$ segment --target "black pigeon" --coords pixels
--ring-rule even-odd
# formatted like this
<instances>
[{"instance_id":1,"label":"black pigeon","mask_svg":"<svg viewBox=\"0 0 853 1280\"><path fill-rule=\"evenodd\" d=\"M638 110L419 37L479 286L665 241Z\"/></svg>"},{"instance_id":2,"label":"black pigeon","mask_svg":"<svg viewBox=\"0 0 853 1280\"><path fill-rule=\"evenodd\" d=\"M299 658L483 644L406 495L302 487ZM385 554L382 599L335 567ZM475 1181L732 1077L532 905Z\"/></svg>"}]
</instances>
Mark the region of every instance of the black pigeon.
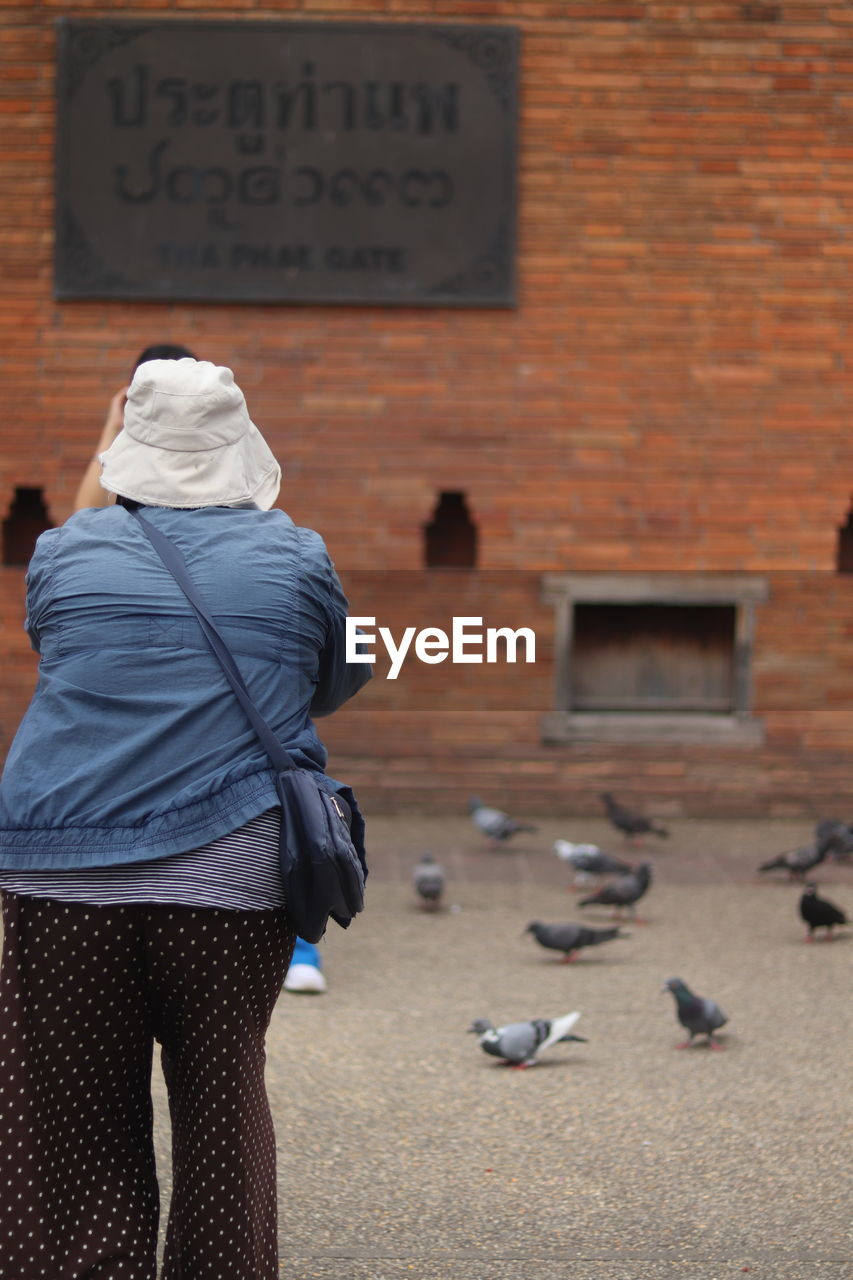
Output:
<instances>
[{"instance_id":1,"label":"black pigeon","mask_svg":"<svg viewBox=\"0 0 853 1280\"><path fill-rule=\"evenodd\" d=\"M544 948L561 952L565 962L570 962L581 949L626 936L622 934L618 926L612 928L596 929L573 923L557 924L544 924L534 920L527 926L526 931L532 933L538 943Z\"/></svg>"},{"instance_id":2,"label":"black pigeon","mask_svg":"<svg viewBox=\"0 0 853 1280\"><path fill-rule=\"evenodd\" d=\"M761 864L758 869L760 873L777 869L783 869L788 871L790 880L803 880L807 872L824 861L828 855L828 849L821 850L817 845L811 845L785 852Z\"/></svg>"},{"instance_id":3,"label":"black pigeon","mask_svg":"<svg viewBox=\"0 0 853 1280\"><path fill-rule=\"evenodd\" d=\"M433 857L431 853L424 851L413 871L413 884L422 906L426 909L436 910L440 905L445 883L445 874L444 869Z\"/></svg>"},{"instance_id":4,"label":"black pigeon","mask_svg":"<svg viewBox=\"0 0 853 1280\"><path fill-rule=\"evenodd\" d=\"M477 797L472 797L469 802L471 820L480 832L488 837L496 847L518 832L532 832L536 830L535 826L518 822L513 819L506 813L498 809L487 806Z\"/></svg>"},{"instance_id":5,"label":"black pigeon","mask_svg":"<svg viewBox=\"0 0 853 1280\"><path fill-rule=\"evenodd\" d=\"M635 916L635 905L647 891L651 883L652 875L651 863L644 862L631 873L609 882L594 893L579 901L579 906L594 905L612 905L614 909L614 919L625 908L629 908L633 919Z\"/></svg>"},{"instance_id":6,"label":"black pigeon","mask_svg":"<svg viewBox=\"0 0 853 1280\"><path fill-rule=\"evenodd\" d=\"M628 838L649 834L653 834L661 838L666 838L669 834L667 829L655 821L618 803L610 792L603 792L600 796L605 806L610 822Z\"/></svg>"},{"instance_id":7,"label":"black pigeon","mask_svg":"<svg viewBox=\"0 0 853 1280\"><path fill-rule=\"evenodd\" d=\"M827 932L826 936L829 941L833 938L833 927L850 923L844 912L830 901L820 898L813 883L806 883L804 890L799 902L799 914L808 927L808 931L805 942L813 942L814 931L819 928L825 928Z\"/></svg>"},{"instance_id":8,"label":"black pigeon","mask_svg":"<svg viewBox=\"0 0 853 1280\"><path fill-rule=\"evenodd\" d=\"M688 1031L689 1040L676 1047L685 1048L690 1046L695 1036L705 1034L708 1047L715 1050L723 1047L713 1040L713 1032L725 1025L728 1019L716 1002L711 999L695 995L680 978L672 978L667 981L662 989L671 991L675 997L677 1017L682 1026Z\"/></svg>"},{"instance_id":9,"label":"black pigeon","mask_svg":"<svg viewBox=\"0 0 853 1280\"><path fill-rule=\"evenodd\" d=\"M815 843L818 851L838 861L843 861L853 855L853 830L843 821L836 819L825 819L817 823L815 829Z\"/></svg>"}]
</instances>

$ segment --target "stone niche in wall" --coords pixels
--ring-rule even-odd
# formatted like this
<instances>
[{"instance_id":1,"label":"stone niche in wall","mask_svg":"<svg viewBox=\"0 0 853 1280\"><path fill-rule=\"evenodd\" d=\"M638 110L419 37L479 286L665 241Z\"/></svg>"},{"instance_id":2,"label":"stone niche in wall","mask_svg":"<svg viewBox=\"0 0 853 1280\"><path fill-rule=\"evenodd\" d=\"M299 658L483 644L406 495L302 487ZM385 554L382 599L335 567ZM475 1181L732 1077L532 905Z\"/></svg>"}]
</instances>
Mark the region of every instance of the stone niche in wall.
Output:
<instances>
[{"instance_id":1,"label":"stone niche in wall","mask_svg":"<svg viewBox=\"0 0 853 1280\"><path fill-rule=\"evenodd\" d=\"M750 713L755 609L768 595L767 583L761 576L736 574L576 574L545 574L542 597L556 609L554 709L542 719L542 740L555 743L579 740L643 741L687 741L752 746L763 742L762 724Z\"/></svg>"},{"instance_id":2,"label":"stone niche in wall","mask_svg":"<svg viewBox=\"0 0 853 1280\"><path fill-rule=\"evenodd\" d=\"M36 541L40 534L54 526L43 497L43 492L40 488L18 486L15 490L7 514L0 525L0 541L2 545L2 564L8 566L24 566L28 564L35 548Z\"/></svg>"},{"instance_id":3,"label":"stone niche in wall","mask_svg":"<svg viewBox=\"0 0 853 1280\"><path fill-rule=\"evenodd\" d=\"M842 574L853 574L853 509L851 509L845 524L838 529L836 565L837 571Z\"/></svg>"}]
</instances>

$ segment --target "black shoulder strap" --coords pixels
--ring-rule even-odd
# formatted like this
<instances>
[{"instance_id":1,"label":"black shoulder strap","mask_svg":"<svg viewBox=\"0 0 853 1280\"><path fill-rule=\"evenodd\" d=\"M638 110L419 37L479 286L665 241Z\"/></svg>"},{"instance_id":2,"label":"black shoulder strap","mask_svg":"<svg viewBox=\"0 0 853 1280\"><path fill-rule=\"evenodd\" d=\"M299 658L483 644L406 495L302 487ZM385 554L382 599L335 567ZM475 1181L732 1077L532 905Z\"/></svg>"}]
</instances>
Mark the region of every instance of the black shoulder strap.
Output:
<instances>
[{"instance_id":1,"label":"black shoulder strap","mask_svg":"<svg viewBox=\"0 0 853 1280\"><path fill-rule=\"evenodd\" d=\"M298 768L297 764L280 742L266 720L261 714L250 695L234 658L202 600L189 574L182 554L169 538L140 515L137 509L127 507L128 512L139 524L166 568L172 575L194 609L203 631L233 690L277 771Z\"/></svg>"}]
</instances>

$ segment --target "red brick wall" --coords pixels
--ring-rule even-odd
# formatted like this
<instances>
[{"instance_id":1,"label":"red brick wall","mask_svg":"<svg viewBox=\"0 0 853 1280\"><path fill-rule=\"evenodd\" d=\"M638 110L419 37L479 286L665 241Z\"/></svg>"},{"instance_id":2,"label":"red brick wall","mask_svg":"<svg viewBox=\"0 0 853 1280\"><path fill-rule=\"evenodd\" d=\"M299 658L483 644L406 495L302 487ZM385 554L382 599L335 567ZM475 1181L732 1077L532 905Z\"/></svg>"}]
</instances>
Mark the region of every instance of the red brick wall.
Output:
<instances>
[{"instance_id":1,"label":"red brick wall","mask_svg":"<svg viewBox=\"0 0 853 1280\"><path fill-rule=\"evenodd\" d=\"M559 3L542 0L306 0L274 4L26 4L0 6L0 252L5 285L0 303L0 374L5 411L0 486L6 505L16 485L42 486L55 521L65 519L110 396L144 344L171 338L235 369L252 411L286 466L283 502L297 520L318 527L345 569L413 569L421 562L422 532L440 489L466 490L485 568L790 572L759 612L755 710L766 722L767 746L744 753L712 748L542 747L538 709L460 711L395 703L380 685L326 729L341 771L357 774L370 792L454 803L471 789L517 794L518 803L586 804L600 781L700 811L850 803L852 579L834 576L835 541L853 494L850 320L853 15L838 3ZM172 12L216 17L508 21L522 28L518 310L501 311L55 302L51 295L54 18ZM33 667L20 639L20 571L4 571L2 733L6 741L31 688Z\"/></svg>"},{"instance_id":2,"label":"red brick wall","mask_svg":"<svg viewBox=\"0 0 853 1280\"><path fill-rule=\"evenodd\" d=\"M581 742L559 747L540 742L540 718L553 698L554 611L540 602L536 575L473 575L481 590L473 590L465 574L408 575L423 579L416 594L405 589L405 575L345 574L352 601L399 637L404 625L438 625L449 631L452 614L483 615L485 626L531 624L537 635L537 666L508 666L424 667L411 657L395 683L385 679L389 663L377 641L376 677L355 703L324 725L324 737L332 748L333 764L359 783L371 800L384 806L435 805L464 810L468 794L485 794L528 812L600 813L599 790L610 789L638 800L656 797L658 812L706 814L846 816L852 813L850 763L853 752L853 578L799 571L767 574L768 600L757 606L752 711L763 723L766 742L760 747L660 743L627 745Z\"/></svg>"}]
</instances>

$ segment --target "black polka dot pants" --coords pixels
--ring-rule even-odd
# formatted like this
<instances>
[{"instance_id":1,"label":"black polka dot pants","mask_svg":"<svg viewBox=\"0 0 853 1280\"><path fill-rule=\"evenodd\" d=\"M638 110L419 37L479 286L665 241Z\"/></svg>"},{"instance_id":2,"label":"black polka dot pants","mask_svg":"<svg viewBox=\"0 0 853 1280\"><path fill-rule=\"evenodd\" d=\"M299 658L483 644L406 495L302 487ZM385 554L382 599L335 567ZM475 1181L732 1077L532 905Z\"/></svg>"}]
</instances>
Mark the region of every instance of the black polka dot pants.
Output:
<instances>
[{"instance_id":1,"label":"black polka dot pants","mask_svg":"<svg viewBox=\"0 0 853 1280\"><path fill-rule=\"evenodd\" d=\"M295 941L282 913L149 905L107 906L75 904L3 893L4 946L0 982L0 1280L154 1280L159 1207L152 1136L151 1072L153 1040L160 1041L172 1123L173 1187L162 1280L275 1280L278 1275L275 1137L264 1083L265 1035Z\"/></svg>"}]
</instances>

